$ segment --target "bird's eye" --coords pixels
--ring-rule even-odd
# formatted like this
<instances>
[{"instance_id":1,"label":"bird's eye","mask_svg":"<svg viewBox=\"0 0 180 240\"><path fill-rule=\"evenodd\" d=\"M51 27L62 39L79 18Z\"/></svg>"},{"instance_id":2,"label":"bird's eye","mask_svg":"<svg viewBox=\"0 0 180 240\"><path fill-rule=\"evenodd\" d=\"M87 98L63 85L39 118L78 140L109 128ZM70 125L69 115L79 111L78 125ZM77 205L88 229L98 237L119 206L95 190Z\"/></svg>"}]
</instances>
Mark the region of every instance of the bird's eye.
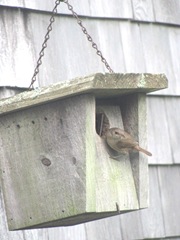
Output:
<instances>
[{"instance_id":1,"label":"bird's eye","mask_svg":"<svg viewBox=\"0 0 180 240\"><path fill-rule=\"evenodd\" d=\"M115 133L116 135L120 135L119 134L116 130Z\"/></svg>"}]
</instances>

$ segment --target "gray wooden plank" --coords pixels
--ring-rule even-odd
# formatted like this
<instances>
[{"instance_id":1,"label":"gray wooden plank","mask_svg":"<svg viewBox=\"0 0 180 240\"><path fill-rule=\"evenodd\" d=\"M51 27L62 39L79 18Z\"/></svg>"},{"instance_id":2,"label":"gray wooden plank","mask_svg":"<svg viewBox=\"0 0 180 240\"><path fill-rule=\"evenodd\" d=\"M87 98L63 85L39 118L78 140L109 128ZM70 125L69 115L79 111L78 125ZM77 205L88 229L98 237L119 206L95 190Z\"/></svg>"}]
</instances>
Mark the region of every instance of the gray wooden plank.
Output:
<instances>
[{"instance_id":1,"label":"gray wooden plank","mask_svg":"<svg viewBox=\"0 0 180 240\"><path fill-rule=\"evenodd\" d=\"M168 110L166 109L164 97L158 97L152 96L154 97L148 97L147 99L147 103L148 111L147 115L148 137L148 146L151 151L153 155L151 158L148 158L149 163L152 164L171 164L173 163L172 156L171 144L171 140L169 132L169 124L167 120L167 112Z\"/></svg>"},{"instance_id":2,"label":"gray wooden plank","mask_svg":"<svg viewBox=\"0 0 180 240\"><path fill-rule=\"evenodd\" d=\"M153 2L154 10L155 20L158 22L169 23L178 24L179 26L180 22L180 17L179 19L180 11L180 1L178 0L165 0L167 1L159 0L152 0Z\"/></svg>"},{"instance_id":3,"label":"gray wooden plank","mask_svg":"<svg viewBox=\"0 0 180 240\"><path fill-rule=\"evenodd\" d=\"M14 11L2 10L0 16L2 18L0 22L1 35L3 40L1 43L1 49L3 56L4 56L0 65L1 75L1 80L0 78L1 85L9 85L14 86L16 85L26 87L29 85L35 66L46 30L48 22L49 16L36 14L26 16L26 21L22 12ZM60 81L62 77L65 79L70 79L76 76L86 75L93 72L102 71L103 69L103 65L96 55L94 49L92 49L89 42L88 42L74 19L62 18L61 17L56 20L49 44L48 48L45 53L45 56L43 60L43 65L41 66L39 78L42 85L49 83ZM88 30L93 35L97 36L96 32L95 21ZM16 39L18 39L17 44L13 45ZM27 27L25 31L25 21L27 25ZM51 63L49 66L49 59L51 59ZM23 80L25 75L27 80ZM56 43L60 41L60 45ZM24 55L27 58L24 60Z\"/></svg>"},{"instance_id":4,"label":"gray wooden plank","mask_svg":"<svg viewBox=\"0 0 180 240\"><path fill-rule=\"evenodd\" d=\"M33 45L30 38L29 34L32 35L29 31L29 25L25 26L24 18L23 17L23 13L17 10L8 12L8 11L0 9L0 19L1 17L0 23L1 43L0 41L1 54L3 57L0 65L0 69L1 73L0 80L1 86L21 86L25 87L27 83L23 85L23 75L29 78L32 74L33 68ZM26 18L26 19L28 23L28 19ZM26 57L24 60L24 55Z\"/></svg>"},{"instance_id":5,"label":"gray wooden plank","mask_svg":"<svg viewBox=\"0 0 180 240\"><path fill-rule=\"evenodd\" d=\"M97 0L99 1L91 1L89 2L90 6L90 10L91 16L105 17L118 18L132 19L133 17L132 8L132 4L130 0L113 0L109 2L107 1L101 0Z\"/></svg>"},{"instance_id":6,"label":"gray wooden plank","mask_svg":"<svg viewBox=\"0 0 180 240\"><path fill-rule=\"evenodd\" d=\"M158 180L158 172L156 167L150 167L150 199L149 208L139 211L131 213L124 214L120 216L119 216L121 223L121 227L123 239L128 240L132 239L163 238L165 235L165 231L163 223L164 219L163 218L163 214L161 206L161 198Z\"/></svg>"},{"instance_id":7,"label":"gray wooden plank","mask_svg":"<svg viewBox=\"0 0 180 240\"><path fill-rule=\"evenodd\" d=\"M172 237L174 236L166 238L164 239L173 240L180 240L180 237Z\"/></svg>"},{"instance_id":8,"label":"gray wooden plank","mask_svg":"<svg viewBox=\"0 0 180 240\"><path fill-rule=\"evenodd\" d=\"M96 222L87 223L85 224L87 240L111 240L109 239L116 240L125 240L121 235L121 231L119 217L109 217L111 218L95 221Z\"/></svg>"},{"instance_id":9,"label":"gray wooden plank","mask_svg":"<svg viewBox=\"0 0 180 240\"><path fill-rule=\"evenodd\" d=\"M141 239L143 238L143 234L142 229L143 227L141 222L140 215L138 213L132 212L131 214L129 213L124 214L120 216L120 223L122 234L122 239L124 240Z\"/></svg>"},{"instance_id":10,"label":"gray wooden plank","mask_svg":"<svg viewBox=\"0 0 180 240\"><path fill-rule=\"evenodd\" d=\"M5 210L2 194L1 189L0 191L0 224L1 222L0 227L0 234L1 240L13 240L11 239L19 240L17 239L22 240L24 240L23 232L22 231L14 232L9 232L7 226L6 218L5 214Z\"/></svg>"},{"instance_id":11,"label":"gray wooden plank","mask_svg":"<svg viewBox=\"0 0 180 240\"><path fill-rule=\"evenodd\" d=\"M87 108L85 99L89 99L89 106L93 105L93 98L87 96L79 96L78 99L69 99L64 102L53 102L51 106L42 105L40 109L33 109L32 112L24 112L22 119L20 115L11 115L9 120L5 121L11 125L11 136L1 142L2 152L3 158L5 162L1 161L1 170L4 174L1 175L2 179L3 192L6 205L6 212L8 220L8 225L11 230L16 229L30 227L38 224L44 226L49 226L48 222L54 221L51 226L66 225L70 225L63 222L62 224L54 222L62 217L77 215L79 209L79 215L86 212L96 212L96 210L89 207L88 202L88 197L91 197L91 203L94 208L93 199L96 201L91 195L89 196L88 188L92 181L88 182L84 179L88 178L88 171L85 171L85 160L87 156L87 148L85 139L86 133L88 136L94 136L91 134L87 134L88 130L93 128L93 124L90 119L91 125L87 125L87 117L86 110L89 114L89 119L94 116L94 111L93 107ZM12 139L16 134L17 128L16 124L12 124L12 119L19 124L19 129L21 133L18 133L17 142L12 145ZM50 168L44 167L41 160L47 157L52 163ZM82 123L77 124L78 110L81 112L81 119L88 128L84 131ZM9 143L15 149L7 152L5 150ZM12 171L8 173L5 171L10 163ZM72 159L72 155L78 159L77 163L73 163ZM77 121L72 121L71 114L77 114L74 118ZM37 210L37 204L40 200L42 203ZM73 202L77 200L76 195L81 202L78 203ZM78 127L76 137L73 137L76 132L75 127ZM88 142L91 144L91 152L93 148L92 142ZM69 177L65 182L65 175ZM26 139L26 141L22 141L22 137ZM76 188L75 192L73 194L73 188ZM82 114L86 115L85 120ZM60 134L55 135L59 130ZM80 222L84 218L80 217ZM51 126L55 127L50 130ZM85 204L82 203L84 198ZM78 104L82 101L82 105ZM4 130L7 131L4 125ZM78 148L79 145L83 148ZM83 149L84 155L81 151ZM11 160L13 156L14 161ZM63 158L65 162L63 165ZM68 117L65 117L66 113ZM79 124L81 127L79 130ZM70 134L68 137L68 131ZM14 154L12 157L12 151ZM21 157L18 157L19 153ZM19 166L17 169L17 163ZM77 204L77 208L74 206ZM80 151L80 156L78 153Z\"/></svg>"},{"instance_id":12,"label":"gray wooden plank","mask_svg":"<svg viewBox=\"0 0 180 240\"><path fill-rule=\"evenodd\" d=\"M177 53L173 56L170 47L170 43L168 35L169 35L169 30L171 33L172 29L165 26L147 25L145 24L140 26L142 42L143 56L144 54L146 72L160 72L165 73L168 79L170 79L168 89L161 91L158 92L158 94L171 94L178 95L180 94L179 90L180 88L178 82L180 81L176 81L175 75L175 71L177 71L179 75L180 71L179 67L175 68L175 65L173 69L173 64L172 59L177 58L179 55L179 51L180 51L177 47ZM178 34L175 38L174 36L174 41L175 41L177 45L179 40Z\"/></svg>"},{"instance_id":13,"label":"gray wooden plank","mask_svg":"<svg viewBox=\"0 0 180 240\"><path fill-rule=\"evenodd\" d=\"M98 189L96 195L97 200L96 202L97 206L103 206L107 204L113 207L114 204L117 203L120 211L126 211L141 208L139 201L138 195L144 194L145 189L136 189L135 182L136 178L140 178L138 172L135 174L133 174L133 167L132 169L129 156L123 154L119 159L115 160L109 157L108 151L105 144L103 144L102 140L99 136L96 140L97 153L98 157L97 165L96 184ZM103 110L109 120L110 127L118 127L122 129L124 128L123 126L121 112L119 105L111 104L107 105L102 103L99 107ZM147 206L147 199L143 199L146 203ZM137 163L138 167L141 164ZM145 179L141 179L142 182ZM148 188L147 184L145 188ZM146 169L146 166L143 167ZM106 201L104 202L104 198ZM108 180L111 179L111 181Z\"/></svg>"},{"instance_id":14,"label":"gray wooden plank","mask_svg":"<svg viewBox=\"0 0 180 240\"><path fill-rule=\"evenodd\" d=\"M165 109L167 118L168 129L170 142L170 143L172 158L173 163L179 164L180 162L180 149L179 145L180 127L180 107L179 109L180 103L180 97L168 97L164 98Z\"/></svg>"},{"instance_id":15,"label":"gray wooden plank","mask_svg":"<svg viewBox=\"0 0 180 240\"><path fill-rule=\"evenodd\" d=\"M133 10L133 19L143 21L147 21L154 22L155 19L154 18L153 7L152 0L132 0Z\"/></svg>"},{"instance_id":16,"label":"gray wooden plank","mask_svg":"<svg viewBox=\"0 0 180 240\"><path fill-rule=\"evenodd\" d=\"M148 100L148 143L149 147L153 153L153 157L148 159L150 164L167 164L180 163L180 155L179 142L178 137L180 133L180 129L179 125L180 119L180 112L178 107L180 103L180 97L150 97L149 95Z\"/></svg>"},{"instance_id":17,"label":"gray wooden plank","mask_svg":"<svg viewBox=\"0 0 180 240\"><path fill-rule=\"evenodd\" d=\"M129 96L128 95L121 98L120 107L121 105L122 117L124 125L124 129L130 134L138 141L140 146L147 149L147 140L146 117L146 97L144 94L138 93L140 94L134 95L136 94ZM134 179L137 193L140 207L143 208L147 207L148 205L149 194L148 193L149 186L148 179L148 160L147 156L143 154L135 155L130 153L131 165L133 172Z\"/></svg>"},{"instance_id":18,"label":"gray wooden plank","mask_svg":"<svg viewBox=\"0 0 180 240\"><path fill-rule=\"evenodd\" d=\"M6 114L6 113L42 104L47 102L54 101L58 99L69 97L86 93L92 93L95 97L100 98L116 97L122 95L136 92L145 93L161 89L167 87L167 80L164 74L154 74L156 75L148 74L125 74L107 73L105 74L99 73L88 76L74 79L74 80L64 83L59 83L37 89L30 91L26 91L13 97L1 100L0 103L1 111L0 109L0 114Z\"/></svg>"},{"instance_id":19,"label":"gray wooden plank","mask_svg":"<svg viewBox=\"0 0 180 240\"><path fill-rule=\"evenodd\" d=\"M36 230L32 230L24 231L26 230L20 231L14 231L12 232L8 231L7 227L6 218L5 214L3 201L2 196L2 194L0 194L0 212L1 212L0 216L0 220L1 224L0 225L0 234L1 240L38 240L59 240L60 238L64 240L72 240L70 239L79 240L86 240L86 232L85 225L83 224L71 227L62 228L53 228Z\"/></svg>"},{"instance_id":20,"label":"gray wooden plank","mask_svg":"<svg viewBox=\"0 0 180 240\"><path fill-rule=\"evenodd\" d=\"M180 68L180 61L179 63L180 55L180 49L179 45L180 41L180 34L179 30L180 28L174 27L172 27L168 30L169 46L171 53L172 68L173 76L172 74L173 80L172 78L173 85L173 89L179 89L179 84Z\"/></svg>"},{"instance_id":21,"label":"gray wooden plank","mask_svg":"<svg viewBox=\"0 0 180 240\"><path fill-rule=\"evenodd\" d=\"M150 186L149 193L150 197L149 208L146 209L139 212L141 220L142 225L143 237L144 239L151 238L163 238L165 235L165 228L164 223L162 206L161 202L160 185L159 187L158 171L157 166L150 166L149 169L149 182Z\"/></svg>"},{"instance_id":22,"label":"gray wooden plank","mask_svg":"<svg viewBox=\"0 0 180 240\"><path fill-rule=\"evenodd\" d=\"M48 1L40 0L37 1L33 0L14 0L16 1L10 0L1 0L0 5L5 6L13 7L17 7L31 9L43 11L51 12L55 5L55 1L47 0ZM87 1L79 0L78 2L76 1L69 1L69 3L73 5L74 10L78 12L77 13L81 15L85 15L89 16L90 14L90 9L89 2ZM61 2L57 9L59 14L60 13L67 14L71 14L71 13L68 9L66 4Z\"/></svg>"},{"instance_id":23,"label":"gray wooden plank","mask_svg":"<svg viewBox=\"0 0 180 240\"><path fill-rule=\"evenodd\" d=\"M22 234L23 238L23 240L31 240L44 239L42 237L41 239L42 234L43 236L46 231L47 233L47 230L43 230L45 229L41 230L41 233L40 230L26 231L16 231L12 232L8 231L12 236L13 237L11 238L16 240L16 235L12 233L20 232ZM44 238L45 239L48 239L46 238L48 237Z\"/></svg>"},{"instance_id":24,"label":"gray wooden plank","mask_svg":"<svg viewBox=\"0 0 180 240\"><path fill-rule=\"evenodd\" d=\"M70 227L69 227L49 228L45 230L46 229L39 230L35 230L36 231L38 231L38 234L36 239L34 240L57 240L61 239L66 240L72 240L70 239L77 240L87 240L86 233L86 231L85 224L82 224ZM34 231L25 231L26 235L25 234L26 238L25 240L30 240L32 239L28 236L27 238L28 232L34 233L33 232L35 231L33 230Z\"/></svg>"},{"instance_id":25,"label":"gray wooden plank","mask_svg":"<svg viewBox=\"0 0 180 240\"><path fill-rule=\"evenodd\" d=\"M40 232L42 233L47 230L40 230L28 231L24 231L10 232L7 227L7 223L6 219L5 208L2 193L1 188L0 190L0 223L1 221L0 228L0 234L1 240L13 240L11 239L18 240L28 240L29 239L33 240L40 239L38 236L40 236ZM3 98L9 97L21 92L22 90L23 89L9 88L0 88L0 97ZM46 239L44 238L43 238L42 239Z\"/></svg>"},{"instance_id":26,"label":"gray wooden plank","mask_svg":"<svg viewBox=\"0 0 180 240\"><path fill-rule=\"evenodd\" d=\"M110 2L105 2L101 0L94 2L80 0L78 1L69 1L73 6L75 11L80 15L104 17L120 18L141 20L150 21L154 22L154 21L166 23L180 24L179 17L180 5L178 0L171 0L165 1L161 0L155 1L157 0L150 0L142 1L133 0L133 2L125 0L114 0ZM1 0L1 5L18 7L27 8L45 11L50 11L54 8L54 3L49 0L45 1L41 0L37 1L33 0L34 1L27 0L23 1L19 0ZM66 4L62 3L58 8L58 12L61 13L70 14L70 12L67 8ZM131 11L133 7L133 12ZM154 14L152 13L154 9Z\"/></svg>"},{"instance_id":27,"label":"gray wooden plank","mask_svg":"<svg viewBox=\"0 0 180 240\"><path fill-rule=\"evenodd\" d=\"M113 0L110 2L104 2L103 0L95 1L82 0L76 1L70 0L69 2L73 7L76 12L80 15L90 16L97 17L101 17L122 18L126 18L133 19L131 0ZM46 11L50 11L53 9L55 1L47 0L46 1L42 0L34 1L36 0L23 0L25 1L19 0L1 0L1 5L18 7L27 8L38 10ZM72 14L71 13L68 9L66 4L65 3L61 3L58 7L58 13L68 14Z\"/></svg>"},{"instance_id":28,"label":"gray wooden plank","mask_svg":"<svg viewBox=\"0 0 180 240\"><path fill-rule=\"evenodd\" d=\"M124 59L125 65L125 71L128 72L138 72L138 71L142 72L146 71L145 66L145 61L142 46L142 42L140 34L140 30L138 25L128 22L122 22L124 23L120 24L120 36L123 52Z\"/></svg>"},{"instance_id":29,"label":"gray wooden plank","mask_svg":"<svg viewBox=\"0 0 180 240\"><path fill-rule=\"evenodd\" d=\"M158 167L158 172L159 182L161 197L163 213L165 232L166 236L180 236L180 230L179 226L180 218L180 210L179 205L180 193L179 189L180 175L180 166L178 165L173 165L175 166L170 166Z\"/></svg>"},{"instance_id":30,"label":"gray wooden plank","mask_svg":"<svg viewBox=\"0 0 180 240\"><path fill-rule=\"evenodd\" d=\"M96 21L93 27L97 27L97 31L94 35L96 36L95 40L97 39L101 50L104 56L107 60L114 72L125 72L125 67L124 54L121 36L121 32L120 28L119 21L105 20L101 21ZM103 71L107 71L107 70L103 65ZM99 2L97 1L92 1L92 3Z\"/></svg>"}]
</instances>

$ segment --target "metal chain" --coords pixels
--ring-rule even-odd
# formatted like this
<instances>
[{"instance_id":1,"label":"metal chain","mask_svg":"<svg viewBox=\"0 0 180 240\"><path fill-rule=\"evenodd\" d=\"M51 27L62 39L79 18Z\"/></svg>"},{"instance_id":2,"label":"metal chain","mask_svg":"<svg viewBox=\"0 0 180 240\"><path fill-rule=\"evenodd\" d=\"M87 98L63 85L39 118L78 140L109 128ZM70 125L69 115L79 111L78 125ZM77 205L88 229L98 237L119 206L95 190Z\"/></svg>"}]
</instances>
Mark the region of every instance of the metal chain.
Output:
<instances>
[{"instance_id":1,"label":"metal chain","mask_svg":"<svg viewBox=\"0 0 180 240\"><path fill-rule=\"evenodd\" d=\"M38 58L36 66L34 72L33 76L31 80L31 85L30 83L29 89L33 88L33 85L36 80L36 77L39 72L39 68L42 63L42 58L44 55L45 48L47 48L47 41L48 41L50 37L50 33L52 30L52 24L54 23L55 19L55 14L57 14L57 8L61 1L62 3L62 0L61 0L56 0L55 2L55 6L52 11L52 16L51 14L50 22L47 28L47 32L44 38L44 41L42 45L42 48L39 54L39 58Z\"/></svg>"},{"instance_id":2,"label":"metal chain","mask_svg":"<svg viewBox=\"0 0 180 240\"><path fill-rule=\"evenodd\" d=\"M56 0L55 2L55 6L52 11L52 16L51 14L50 22L47 28L47 32L44 38L44 41L42 45L42 48L39 54L39 58L38 58L37 62L32 79L31 78L31 83L29 87L29 89L33 88L33 85L36 80L36 77L39 72L39 68L42 63L42 57L44 56L44 52L47 47L47 41L48 41L50 37L50 33L52 30L52 24L54 23L55 19L55 17L54 17L57 13L57 8L60 3L61 2L62 2L66 3L68 8L72 13L72 15L76 18L77 22L81 28L83 32L86 36L88 40L88 41L92 43L92 47L96 50L97 55L100 56L101 60L109 71L111 73L115 72L111 69L111 68L107 61L104 57L102 53L98 48L97 44L94 42L92 38L87 31L82 22L75 11L73 10L73 6L70 4L69 4L68 0Z\"/></svg>"},{"instance_id":3,"label":"metal chain","mask_svg":"<svg viewBox=\"0 0 180 240\"><path fill-rule=\"evenodd\" d=\"M90 41L92 43L92 47L96 50L97 55L100 56L101 60L105 65L107 69L108 69L110 73L114 73L114 72L111 68L107 61L104 57L102 53L98 48L97 44L94 42L92 38L89 34L87 30L84 26L81 19L78 17L77 13L73 10L73 6L70 4L69 4L68 0L64 0L63 2L67 4L68 8L72 13L72 15L76 18L77 22L81 28L83 32L86 36L89 42Z\"/></svg>"}]
</instances>

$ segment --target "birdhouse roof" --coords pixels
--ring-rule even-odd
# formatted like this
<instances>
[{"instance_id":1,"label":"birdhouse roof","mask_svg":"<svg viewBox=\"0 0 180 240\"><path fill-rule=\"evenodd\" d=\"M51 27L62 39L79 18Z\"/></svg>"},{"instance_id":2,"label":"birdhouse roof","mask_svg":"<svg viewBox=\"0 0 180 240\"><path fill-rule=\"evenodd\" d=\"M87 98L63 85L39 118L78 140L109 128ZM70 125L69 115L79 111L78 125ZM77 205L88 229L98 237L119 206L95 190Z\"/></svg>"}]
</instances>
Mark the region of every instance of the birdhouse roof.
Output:
<instances>
[{"instance_id":1,"label":"birdhouse roof","mask_svg":"<svg viewBox=\"0 0 180 240\"><path fill-rule=\"evenodd\" d=\"M167 87L167 77L163 74L142 74L128 73L124 74L118 73L109 74L109 73L104 74L100 73L97 73L92 75L73 79L73 80L62 83L58 83L44 87L38 88L34 90L30 91L26 91L9 98L0 101L0 114L5 114L9 112L16 111L24 108L28 108L37 105L56 100L81 94L90 93L95 94L96 98L100 98L115 97L120 95L127 94L135 92L142 92L147 93L158 90L163 89Z\"/></svg>"}]
</instances>

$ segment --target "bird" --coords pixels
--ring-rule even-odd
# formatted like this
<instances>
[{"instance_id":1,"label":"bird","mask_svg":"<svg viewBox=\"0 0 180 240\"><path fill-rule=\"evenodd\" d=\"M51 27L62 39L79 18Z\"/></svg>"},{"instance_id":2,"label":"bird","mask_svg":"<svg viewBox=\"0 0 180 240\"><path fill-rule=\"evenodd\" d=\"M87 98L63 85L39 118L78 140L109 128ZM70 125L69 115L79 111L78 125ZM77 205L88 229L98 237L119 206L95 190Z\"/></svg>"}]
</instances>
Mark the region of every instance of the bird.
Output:
<instances>
[{"instance_id":1,"label":"bird","mask_svg":"<svg viewBox=\"0 0 180 240\"><path fill-rule=\"evenodd\" d=\"M114 150L119 153L126 152L127 152L130 150L134 150L139 151L149 156L152 156L152 154L148 151L140 147L139 144L130 134L119 128L110 128L106 131L105 135L106 141L109 146Z\"/></svg>"}]
</instances>

